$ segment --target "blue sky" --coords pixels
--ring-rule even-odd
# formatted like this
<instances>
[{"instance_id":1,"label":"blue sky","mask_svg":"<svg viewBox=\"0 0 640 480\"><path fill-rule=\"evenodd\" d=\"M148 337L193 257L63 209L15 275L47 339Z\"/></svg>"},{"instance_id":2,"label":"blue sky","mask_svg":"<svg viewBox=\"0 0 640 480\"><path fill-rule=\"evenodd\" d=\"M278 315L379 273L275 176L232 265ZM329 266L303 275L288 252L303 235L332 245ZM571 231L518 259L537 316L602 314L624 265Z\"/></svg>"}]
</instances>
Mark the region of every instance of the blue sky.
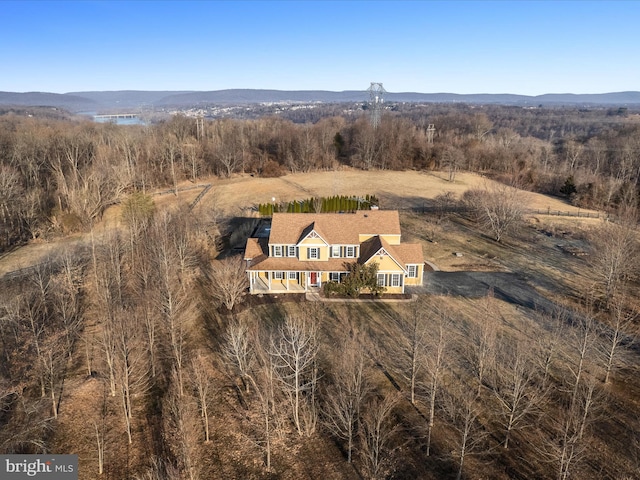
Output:
<instances>
[{"instance_id":1,"label":"blue sky","mask_svg":"<svg viewBox=\"0 0 640 480\"><path fill-rule=\"evenodd\" d=\"M371 82L382 82L389 92L511 93L533 95L548 93L599 93L640 89L640 2L634 1L374 1L160 1L0 1L0 91L45 91L59 93L94 90L217 90L231 88L257 88L291 90L365 90Z\"/></svg>"}]
</instances>

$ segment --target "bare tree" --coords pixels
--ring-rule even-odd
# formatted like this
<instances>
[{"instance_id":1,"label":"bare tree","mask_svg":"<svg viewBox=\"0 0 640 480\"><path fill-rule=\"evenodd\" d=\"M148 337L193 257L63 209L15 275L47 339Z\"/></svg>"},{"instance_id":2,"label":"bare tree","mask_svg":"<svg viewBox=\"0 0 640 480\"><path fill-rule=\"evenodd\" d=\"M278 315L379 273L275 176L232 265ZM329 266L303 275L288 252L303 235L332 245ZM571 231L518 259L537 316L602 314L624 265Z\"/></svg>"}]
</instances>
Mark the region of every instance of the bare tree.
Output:
<instances>
[{"instance_id":1,"label":"bare tree","mask_svg":"<svg viewBox=\"0 0 640 480\"><path fill-rule=\"evenodd\" d=\"M210 437L209 406L212 400L213 392L212 378L210 370L204 357L199 356L192 359L191 366L191 382L196 394L202 420L205 437L205 443L210 443Z\"/></svg>"},{"instance_id":2,"label":"bare tree","mask_svg":"<svg viewBox=\"0 0 640 480\"><path fill-rule=\"evenodd\" d=\"M593 233L591 240L593 251L589 257L592 271L596 279L597 284L604 296L605 301L609 303L629 279L636 274L640 250L635 226L634 215L627 218L622 216L616 221L604 221Z\"/></svg>"},{"instance_id":3,"label":"bare tree","mask_svg":"<svg viewBox=\"0 0 640 480\"><path fill-rule=\"evenodd\" d=\"M397 431L397 424L394 420L393 413L399 401L398 394L389 394L381 398L375 396L366 404L362 416L360 434L360 452L363 465L368 477L372 479L385 478L387 473L386 468L390 462L393 449L392 443Z\"/></svg>"},{"instance_id":4,"label":"bare tree","mask_svg":"<svg viewBox=\"0 0 640 480\"><path fill-rule=\"evenodd\" d=\"M260 335L261 330L254 331L253 341L256 347L256 357L257 361L254 364L251 375L248 377L253 387L259 407L263 432L263 441L259 443L265 451L265 467L268 473L271 469L272 437L274 433L276 422L276 403L275 388L276 376L273 361L274 359L269 350L272 343L270 339Z\"/></svg>"},{"instance_id":5,"label":"bare tree","mask_svg":"<svg viewBox=\"0 0 640 480\"><path fill-rule=\"evenodd\" d=\"M495 359L496 352L499 314L491 289L485 298L484 303L481 309L481 315L479 320L479 324L471 324L469 336L471 341L470 349L468 349L469 363L478 383L476 396L480 395L486 376L493 366Z\"/></svg>"},{"instance_id":6,"label":"bare tree","mask_svg":"<svg viewBox=\"0 0 640 480\"><path fill-rule=\"evenodd\" d=\"M250 383L248 380L255 360L255 351L253 343L255 340L246 321L232 320L228 326L224 336L223 353L227 363L231 368L241 379L245 392L248 392Z\"/></svg>"},{"instance_id":7,"label":"bare tree","mask_svg":"<svg viewBox=\"0 0 640 480\"><path fill-rule=\"evenodd\" d=\"M347 460L351 464L361 408L370 389L366 371L366 356L361 338L355 337L348 339L342 344L333 368L333 383L327 388L325 410L325 424L331 433L346 442Z\"/></svg>"},{"instance_id":8,"label":"bare tree","mask_svg":"<svg viewBox=\"0 0 640 480\"><path fill-rule=\"evenodd\" d=\"M538 311L535 316L542 325L543 331L533 331L535 355L537 362L543 373L541 384L542 388L546 389L553 364L559 355L565 338L567 325L569 316L567 310L558 308L550 312Z\"/></svg>"},{"instance_id":9,"label":"bare tree","mask_svg":"<svg viewBox=\"0 0 640 480\"><path fill-rule=\"evenodd\" d=\"M461 166L464 160L464 156L461 150L453 145L449 145L444 149L442 156L442 161L443 165L447 168L448 172L448 182L455 182L455 177L457 172Z\"/></svg>"},{"instance_id":10,"label":"bare tree","mask_svg":"<svg viewBox=\"0 0 640 480\"><path fill-rule=\"evenodd\" d=\"M303 318L288 316L279 330L277 337L273 338L270 350L274 369L281 387L290 404L293 423L299 435L309 435L315 432L317 420L317 409L316 400L318 375L317 360L318 350L317 327L314 321Z\"/></svg>"},{"instance_id":11,"label":"bare tree","mask_svg":"<svg viewBox=\"0 0 640 480\"><path fill-rule=\"evenodd\" d=\"M426 402L428 406L428 417L427 434L426 455L430 456L432 433L435 421L435 413L436 402L445 367L446 355L446 351L451 339L451 329L452 323L448 313L442 310L435 311L436 319L436 324L432 330L427 346L427 350L423 360L426 377L421 385L420 390L425 397Z\"/></svg>"},{"instance_id":12,"label":"bare tree","mask_svg":"<svg viewBox=\"0 0 640 480\"><path fill-rule=\"evenodd\" d=\"M477 198L476 208L481 225L491 233L496 242L499 242L515 228L521 220L523 213L523 208L524 202L518 189L507 185L499 184L493 184L492 186L481 191Z\"/></svg>"},{"instance_id":13,"label":"bare tree","mask_svg":"<svg viewBox=\"0 0 640 480\"><path fill-rule=\"evenodd\" d=\"M214 262L211 269L209 281L210 285L210 293L214 299L223 304L230 311L235 305L240 303L247 292L248 288L248 280L243 261L240 257L230 257L224 260Z\"/></svg>"},{"instance_id":14,"label":"bare tree","mask_svg":"<svg viewBox=\"0 0 640 480\"><path fill-rule=\"evenodd\" d=\"M561 410L553 419L551 436L541 443L537 448L542 458L556 465L556 479L561 480L567 480L571 475L577 463L585 456L588 446L584 437L588 428L595 419L600 400L600 395L596 388L596 383L590 381L582 383L574 395L571 404Z\"/></svg>"},{"instance_id":15,"label":"bare tree","mask_svg":"<svg viewBox=\"0 0 640 480\"><path fill-rule=\"evenodd\" d=\"M615 298L612 303L609 315L609 322L601 328L604 339L601 345L603 356L605 360L605 372L604 383L608 384L610 380L610 375L617 365L620 357L620 347L628 346L629 343L634 340L634 334L633 330L637 316L636 309L629 309L625 304L625 298Z\"/></svg>"},{"instance_id":16,"label":"bare tree","mask_svg":"<svg viewBox=\"0 0 640 480\"><path fill-rule=\"evenodd\" d=\"M141 397L146 391L148 387L148 365L144 353L140 324L137 318L130 318L127 313L123 311L116 318L113 332L115 348L115 361L116 381L119 392L129 444L132 444L132 421L134 417L133 413L132 398Z\"/></svg>"},{"instance_id":17,"label":"bare tree","mask_svg":"<svg viewBox=\"0 0 640 480\"><path fill-rule=\"evenodd\" d=\"M198 447L199 429L197 425L197 408L194 404L193 397L182 395L178 382L177 373L174 369L172 374L171 385L164 404L165 434L171 439L170 444L172 451L176 458L179 471L183 474L179 477L191 480L197 479L198 453Z\"/></svg>"},{"instance_id":18,"label":"bare tree","mask_svg":"<svg viewBox=\"0 0 640 480\"><path fill-rule=\"evenodd\" d=\"M581 383L588 363L595 365L599 364L598 358L597 342L599 338L599 325L590 306L587 306L580 312L575 315L573 319L575 326L569 339L564 353L569 356L569 369L572 379L570 384L571 392L571 404L575 403Z\"/></svg>"},{"instance_id":19,"label":"bare tree","mask_svg":"<svg viewBox=\"0 0 640 480\"><path fill-rule=\"evenodd\" d=\"M406 322L403 326L402 344L402 352L404 356L402 363L407 365L403 369L406 373L403 375L409 380L410 400L411 404L415 406L416 398L416 387L418 380L418 374L424 359L427 340L431 333L426 323L427 307L420 302L415 302L412 306L411 311Z\"/></svg>"},{"instance_id":20,"label":"bare tree","mask_svg":"<svg viewBox=\"0 0 640 480\"><path fill-rule=\"evenodd\" d=\"M493 393L498 402L499 421L506 431L502 447L508 448L512 432L528 426L527 422L540 406L544 396L544 391L538 386L536 365L532 361L523 344L509 340L502 343L499 352L498 361L496 367Z\"/></svg>"},{"instance_id":21,"label":"bare tree","mask_svg":"<svg viewBox=\"0 0 640 480\"><path fill-rule=\"evenodd\" d=\"M480 413L480 409L477 403L477 398L469 389L465 389L463 383L460 383L460 388L448 395L445 404L445 410L450 418L452 425L458 434L456 441L457 446L454 451L458 458L458 468L456 480L461 480L465 461L468 456L483 449L487 434L479 420Z\"/></svg>"}]
</instances>

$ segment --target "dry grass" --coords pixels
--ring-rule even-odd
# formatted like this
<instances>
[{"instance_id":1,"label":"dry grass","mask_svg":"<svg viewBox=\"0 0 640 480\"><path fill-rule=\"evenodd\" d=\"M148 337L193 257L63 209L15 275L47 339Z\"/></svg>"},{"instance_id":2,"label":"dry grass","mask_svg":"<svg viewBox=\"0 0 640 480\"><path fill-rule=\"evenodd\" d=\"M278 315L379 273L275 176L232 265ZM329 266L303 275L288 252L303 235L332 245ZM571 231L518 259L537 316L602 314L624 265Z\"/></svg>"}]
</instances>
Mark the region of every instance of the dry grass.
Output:
<instances>
[{"instance_id":1,"label":"dry grass","mask_svg":"<svg viewBox=\"0 0 640 480\"><path fill-rule=\"evenodd\" d=\"M382 207L387 209L419 207L427 200L451 190L458 199L466 190L477 188L490 187L494 182L484 177L469 173L459 173L454 182L447 181L445 173L436 172L394 171L365 171L343 168L339 170L293 174L277 178L260 178L247 175L240 175L230 179L204 178L198 184L212 183L213 187L203 198L198 209L217 209L227 216L245 216L248 209L260 203L271 202L274 197L278 202L317 196L376 194L381 201ZM12 271L42 262L49 255L90 241L89 234L76 234L48 241L38 240L0 257L0 276ZM580 210L559 199L530 192L521 192L527 208L557 210L574 212ZM153 196L157 207L161 210L192 202L200 194L200 189L191 189L175 194L168 193ZM120 226L120 207L116 205L107 209L102 218L95 228L98 233ZM180 188L194 187L193 183L185 181L180 184ZM572 223L578 219L568 219Z\"/></svg>"}]
</instances>

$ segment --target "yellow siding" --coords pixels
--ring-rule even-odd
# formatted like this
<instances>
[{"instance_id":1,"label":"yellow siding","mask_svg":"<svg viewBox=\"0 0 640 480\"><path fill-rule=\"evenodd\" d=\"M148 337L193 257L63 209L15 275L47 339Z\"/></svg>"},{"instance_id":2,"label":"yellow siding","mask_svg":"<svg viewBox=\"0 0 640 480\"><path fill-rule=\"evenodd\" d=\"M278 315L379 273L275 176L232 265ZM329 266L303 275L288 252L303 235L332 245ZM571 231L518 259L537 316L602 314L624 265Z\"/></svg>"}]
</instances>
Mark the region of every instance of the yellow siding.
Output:
<instances>
[{"instance_id":1,"label":"yellow siding","mask_svg":"<svg viewBox=\"0 0 640 480\"><path fill-rule=\"evenodd\" d=\"M307 246L302 246L302 244L299 248L299 260L304 261L327 261L329 258L329 247L325 246L317 247L313 248L320 248L319 255L319 259L309 259L308 256Z\"/></svg>"},{"instance_id":2,"label":"yellow siding","mask_svg":"<svg viewBox=\"0 0 640 480\"><path fill-rule=\"evenodd\" d=\"M306 245L315 246L320 245L325 246L325 243L319 238L306 238L297 245L301 245L299 246Z\"/></svg>"},{"instance_id":3,"label":"yellow siding","mask_svg":"<svg viewBox=\"0 0 640 480\"><path fill-rule=\"evenodd\" d=\"M379 256L374 257L369 263L374 262L378 263L378 271L383 272L398 272L403 271L394 260L388 256L384 255L381 261Z\"/></svg>"}]
</instances>

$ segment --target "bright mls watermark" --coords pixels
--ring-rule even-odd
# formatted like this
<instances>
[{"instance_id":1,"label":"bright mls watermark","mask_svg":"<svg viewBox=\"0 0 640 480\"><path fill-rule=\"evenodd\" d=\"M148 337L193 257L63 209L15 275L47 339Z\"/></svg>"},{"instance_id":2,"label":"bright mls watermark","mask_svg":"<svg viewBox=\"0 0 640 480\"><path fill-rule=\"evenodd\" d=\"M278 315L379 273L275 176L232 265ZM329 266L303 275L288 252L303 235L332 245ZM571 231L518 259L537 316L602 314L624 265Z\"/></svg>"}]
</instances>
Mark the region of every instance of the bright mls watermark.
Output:
<instances>
[{"instance_id":1,"label":"bright mls watermark","mask_svg":"<svg viewBox=\"0 0 640 480\"><path fill-rule=\"evenodd\" d=\"M50 480L78 480L78 455L0 455L0 479L5 480L11 480L39 478Z\"/></svg>"}]
</instances>

